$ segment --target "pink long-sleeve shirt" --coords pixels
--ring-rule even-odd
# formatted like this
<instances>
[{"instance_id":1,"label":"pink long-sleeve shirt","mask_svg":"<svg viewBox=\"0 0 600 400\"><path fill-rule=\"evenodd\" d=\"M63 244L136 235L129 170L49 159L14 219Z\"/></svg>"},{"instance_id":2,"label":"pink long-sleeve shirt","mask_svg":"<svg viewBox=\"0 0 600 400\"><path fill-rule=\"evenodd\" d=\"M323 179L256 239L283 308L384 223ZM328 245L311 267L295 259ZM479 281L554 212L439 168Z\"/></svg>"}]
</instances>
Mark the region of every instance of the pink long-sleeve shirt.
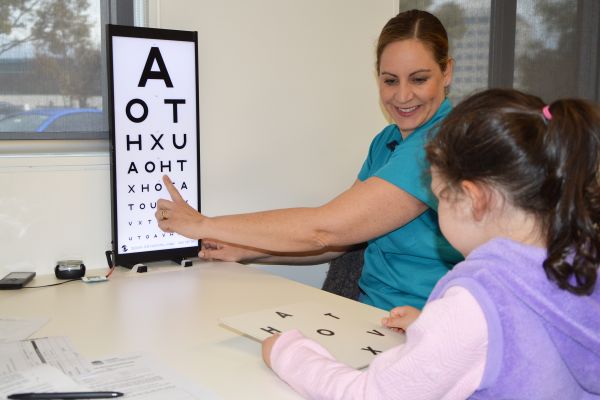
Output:
<instances>
[{"instance_id":1,"label":"pink long-sleeve shirt","mask_svg":"<svg viewBox=\"0 0 600 400\"><path fill-rule=\"evenodd\" d=\"M406 343L377 355L366 370L357 370L335 360L328 351L317 343L306 338L296 330L286 332L276 341L271 353L271 364L274 371L293 388L306 398L319 399L465 399L477 389L483 376L487 351L487 324L482 311L477 302L466 289L456 286L447 290L443 297L427 304L419 317L406 331Z\"/></svg>"}]
</instances>

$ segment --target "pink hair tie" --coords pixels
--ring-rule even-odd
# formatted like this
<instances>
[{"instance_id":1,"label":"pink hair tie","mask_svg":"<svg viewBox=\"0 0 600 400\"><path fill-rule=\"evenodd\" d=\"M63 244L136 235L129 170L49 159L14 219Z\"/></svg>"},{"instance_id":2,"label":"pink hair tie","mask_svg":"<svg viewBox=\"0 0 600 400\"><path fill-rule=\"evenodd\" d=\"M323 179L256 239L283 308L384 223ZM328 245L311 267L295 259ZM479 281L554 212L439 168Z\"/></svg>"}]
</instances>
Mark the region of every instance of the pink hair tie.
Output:
<instances>
[{"instance_id":1,"label":"pink hair tie","mask_svg":"<svg viewBox=\"0 0 600 400\"><path fill-rule=\"evenodd\" d=\"M552 119L552 115L549 109L549 105L547 105L542 108L543 115L547 120L551 120Z\"/></svg>"}]
</instances>

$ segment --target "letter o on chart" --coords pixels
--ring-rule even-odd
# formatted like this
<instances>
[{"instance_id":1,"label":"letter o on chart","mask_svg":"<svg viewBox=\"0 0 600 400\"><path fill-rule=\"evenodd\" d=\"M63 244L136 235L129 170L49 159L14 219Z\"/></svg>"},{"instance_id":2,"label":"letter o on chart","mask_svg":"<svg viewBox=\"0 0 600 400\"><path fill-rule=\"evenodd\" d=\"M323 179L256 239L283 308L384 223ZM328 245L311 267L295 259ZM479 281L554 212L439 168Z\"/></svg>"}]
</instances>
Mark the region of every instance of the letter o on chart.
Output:
<instances>
[{"instance_id":1,"label":"letter o on chart","mask_svg":"<svg viewBox=\"0 0 600 400\"><path fill-rule=\"evenodd\" d=\"M127 104L126 109L126 114L129 120L135 123L139 123L144 121L147 118L148 114L148 108L146 104L143 100L135 98L135 99L130 100ZM140 117L136 117L132 114L131 110L132 108L136 103L142 107L142 114Z\"/></svg>"}]
</instances>

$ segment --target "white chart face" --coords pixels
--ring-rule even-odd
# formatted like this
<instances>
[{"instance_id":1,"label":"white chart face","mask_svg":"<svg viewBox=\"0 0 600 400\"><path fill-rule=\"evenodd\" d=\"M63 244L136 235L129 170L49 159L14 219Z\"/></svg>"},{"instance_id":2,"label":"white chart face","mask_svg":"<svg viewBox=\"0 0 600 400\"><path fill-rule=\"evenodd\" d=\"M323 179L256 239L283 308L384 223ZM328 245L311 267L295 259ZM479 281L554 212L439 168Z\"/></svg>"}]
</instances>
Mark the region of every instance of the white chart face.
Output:
<instances>
[{"instance_id":1,"label":"white chart face","mask_svg":"<svg viewBox=\"0 0 600 400\"><path fill-rule=\"evenodd\" d=\"M118 232L118 253L123 254L198 246L197 242L176 234L164 233L158 227L155 217L156 203L159 198L171 199L162 182L162 176L167 173L187 202L198 210L198 162L196 84L196 60L195 43L191 42L114 36L112 40L115 130L115 169L117 228Z\"/></svg>"}]
</instances>

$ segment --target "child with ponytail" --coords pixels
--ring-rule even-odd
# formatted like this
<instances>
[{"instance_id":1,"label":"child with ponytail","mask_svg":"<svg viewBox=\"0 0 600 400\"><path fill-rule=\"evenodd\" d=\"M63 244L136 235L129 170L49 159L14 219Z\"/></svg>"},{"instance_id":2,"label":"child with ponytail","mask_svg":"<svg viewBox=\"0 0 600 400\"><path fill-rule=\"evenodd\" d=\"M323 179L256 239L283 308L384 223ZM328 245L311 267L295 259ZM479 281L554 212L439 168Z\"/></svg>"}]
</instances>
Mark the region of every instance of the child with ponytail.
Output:
<instances>
[{"instance_id":1,"label":"child with ponytail","mask_svg":"<svg viewBox=\"0 0 600 400\"><path fill-rule=\"evenodd\" d=\"M427 145L427 158L431 165L432 189L439 201L439 223L445 238L467 258L438 282L422 312L407 308L394 309L384 323L387 327L406 330L406 343L377 356L366 371L357 371L338 362L323 348L293 330L265 340L262 351L265 360L281 378L307 398L425 399L600 399L600 290L598 280L600 252L600 110L590 103L575 99L558 100L546 106L538 97L507 89L491 89L472 96L457 106L443 122L439 132Z\"/></svg>"}]
</instances>

